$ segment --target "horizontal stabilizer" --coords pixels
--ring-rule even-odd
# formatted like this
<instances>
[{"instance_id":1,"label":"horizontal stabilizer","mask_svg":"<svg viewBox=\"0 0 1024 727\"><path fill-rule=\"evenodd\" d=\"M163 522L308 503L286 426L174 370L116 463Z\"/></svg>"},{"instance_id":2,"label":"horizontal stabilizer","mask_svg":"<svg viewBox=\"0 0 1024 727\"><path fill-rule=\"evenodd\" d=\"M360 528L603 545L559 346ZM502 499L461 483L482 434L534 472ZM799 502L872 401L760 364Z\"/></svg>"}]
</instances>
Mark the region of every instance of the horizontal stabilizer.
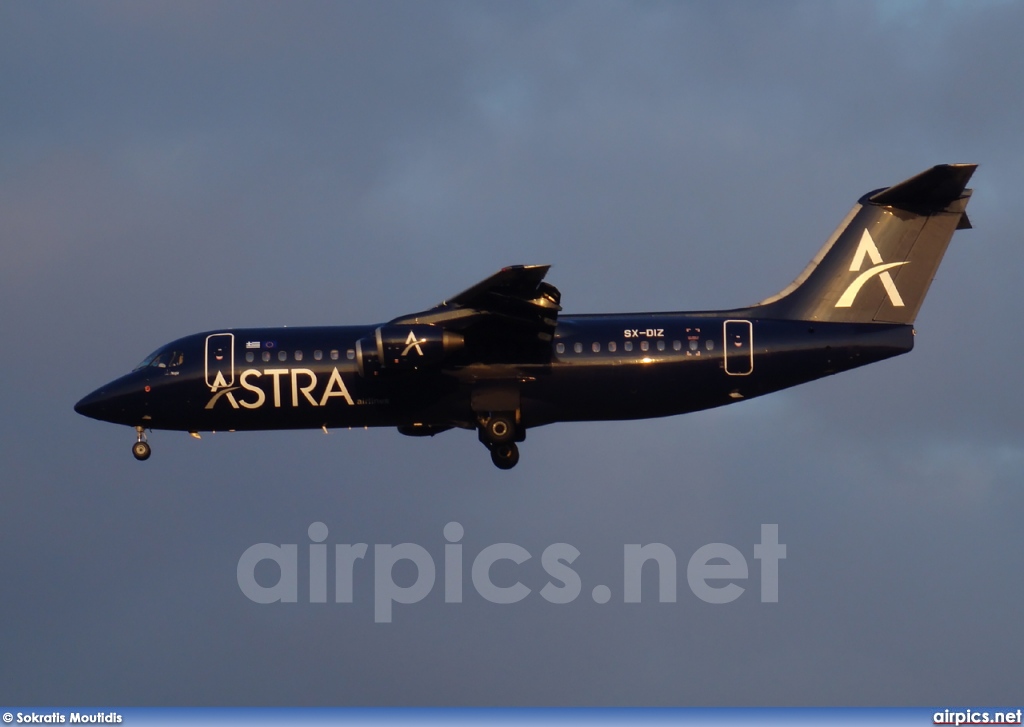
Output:
<instances>
[{"instance_id":1,"label":"horizontal stabilizer","mask_svg":"<svg viewBox=\"0 0 1024 727\"><path fill-rule=\"evenodd\" d=\"M867 200L877 205L888 206L920 212L929 212L941 210L963 195L965 188L976 168L977 164L948 164L935 166L896 185L870 195Z\"/></svg>"}]
</instances>

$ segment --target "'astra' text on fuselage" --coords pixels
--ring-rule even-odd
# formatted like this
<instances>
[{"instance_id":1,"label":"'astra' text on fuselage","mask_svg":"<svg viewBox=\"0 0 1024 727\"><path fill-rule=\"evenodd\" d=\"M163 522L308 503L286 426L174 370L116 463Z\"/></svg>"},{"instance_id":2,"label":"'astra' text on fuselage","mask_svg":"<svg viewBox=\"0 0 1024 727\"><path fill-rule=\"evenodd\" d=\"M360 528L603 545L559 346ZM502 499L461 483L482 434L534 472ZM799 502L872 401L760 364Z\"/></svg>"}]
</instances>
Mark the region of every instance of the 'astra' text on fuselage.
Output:
<instances>
[{"instance_id":1,"label":"'astra' text on fuselage","mask_svg":"<svg viewBox=\"0 0 1024 727\"><path fill-rule=\"evenodd\" d=\"M337 366L331 372L321 393L317 395L320 382L316 373L309 368L282 368L246 369L239 374L237 386L212 390L213 395L204 407L211 410L222 400L235 409L259 409L270 402L274 408L308 406L325 406L333 398L340 398L350 406L358 405L350 394ZM272 381L272 391L268 394L255 380L268 376ZM286 380L290 400L282 397L282 377ZM361 405L364 400L358 400Z\"/></svg>"}]
</instances>

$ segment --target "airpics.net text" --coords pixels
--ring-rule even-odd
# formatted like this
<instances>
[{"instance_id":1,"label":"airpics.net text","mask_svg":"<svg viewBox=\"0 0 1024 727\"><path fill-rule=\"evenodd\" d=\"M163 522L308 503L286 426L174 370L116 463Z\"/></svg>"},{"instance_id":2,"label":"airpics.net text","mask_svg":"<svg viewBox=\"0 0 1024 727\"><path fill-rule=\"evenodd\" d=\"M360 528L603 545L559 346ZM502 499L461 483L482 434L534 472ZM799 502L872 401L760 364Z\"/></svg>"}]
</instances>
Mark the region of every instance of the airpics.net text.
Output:
<instances>
[{"instance_id":1,"label":"airpics.net text","mask_svg":"<svg viewBox=\"0 0 1024 727\"><path fill-rule=\"evenodd\" d=\"M410 605L424 600L432 591L438 576L435 560L427 549L415 543L373 545L374 622L391 623L394 604ZM257 604L299 602L300 545L260 543L248 547L237 561L237 583L243 594ZM686 563L686 579L692 594L708 604L727 604L741 597L746 590L740 583L749 577L748 561L740 550L725 543L709 543L697 549ZM641 603L644 564L652 560L656 566L646 571L657 575L658 603L676 603L677 589L677 558L671 547L660 543L623 545L622 595L623 603ZM496 585L492 579L492 566L503 560L519 566L534 557L521 545L503 542L484 547L472 560L469 578L478 596L493 604L514 604L528 597L533 591L517 579L512 585ZM570 543L558 542L545 547L539 561L549 580L539 591L540 597L552 604L567 604L576 600L583 591L581 576L571 567L581 552ZM760 602L774 603L779 601L779 561L786 558L787 546L778 542L778 524L761 524L761 541L753 546L753 558L760 562ZM328 527L321 521L308 526L308 603L328 603ZM463 603L464 584L463 525L450 521L444 528L443 582L445 603ZM334 604L352 603L357 562L365 559L371 547L367 543L337 544L333 547ZM276 563L279 573L275 584L260 584L256 569L265 561ZM611 601L612 588L599 584L590 591L595 603L603 604ZM415 578L407 586L395 581L394 568L415 569Z\"/></svg>"}]
</instances>

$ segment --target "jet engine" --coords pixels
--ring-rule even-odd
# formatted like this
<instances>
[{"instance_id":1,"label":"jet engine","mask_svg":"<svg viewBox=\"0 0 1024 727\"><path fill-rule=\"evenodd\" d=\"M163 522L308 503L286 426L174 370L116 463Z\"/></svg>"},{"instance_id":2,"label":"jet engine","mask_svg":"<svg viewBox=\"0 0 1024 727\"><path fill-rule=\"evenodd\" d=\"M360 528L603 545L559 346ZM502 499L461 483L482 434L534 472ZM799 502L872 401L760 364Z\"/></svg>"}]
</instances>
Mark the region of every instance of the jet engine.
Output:
<instances>
[{"instance_id":1,"label":"jet engine","mask_svg":"<svg viewBox=\"0 0 1024 727\"><path fill-rule=\"evenodd\" d=\"M358 340L356 344L356 361L359 374L364 377L373 377L382 374L416 371L439 364L447 357L463 348L464 340L462 335L429 325L387 325L376 328L373 335Z\"/></svg>"}]
</instances>

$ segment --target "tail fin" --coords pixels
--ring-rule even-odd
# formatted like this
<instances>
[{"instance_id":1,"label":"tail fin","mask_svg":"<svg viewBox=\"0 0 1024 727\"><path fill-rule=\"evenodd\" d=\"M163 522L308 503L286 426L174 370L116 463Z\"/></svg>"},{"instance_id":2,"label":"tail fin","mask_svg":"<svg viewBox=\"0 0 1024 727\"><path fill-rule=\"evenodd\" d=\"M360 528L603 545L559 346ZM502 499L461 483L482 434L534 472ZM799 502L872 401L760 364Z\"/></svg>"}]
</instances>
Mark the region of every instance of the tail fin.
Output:
<instances>
[{"instance_id":1,"label":"tail fin","mask_svg":"<svg viewBox=\"0 0 1024 727\"><path fill-rule=\"evenodd\" d=\"M792 284L778 294L758 304L763 316L802 320L858 322L913 323L955 230L971 228L965 209L972 191L965 188L977 165L968 163L936 166L892 187L863 196L815 258Z\"/></svg>"}]
</instances>

